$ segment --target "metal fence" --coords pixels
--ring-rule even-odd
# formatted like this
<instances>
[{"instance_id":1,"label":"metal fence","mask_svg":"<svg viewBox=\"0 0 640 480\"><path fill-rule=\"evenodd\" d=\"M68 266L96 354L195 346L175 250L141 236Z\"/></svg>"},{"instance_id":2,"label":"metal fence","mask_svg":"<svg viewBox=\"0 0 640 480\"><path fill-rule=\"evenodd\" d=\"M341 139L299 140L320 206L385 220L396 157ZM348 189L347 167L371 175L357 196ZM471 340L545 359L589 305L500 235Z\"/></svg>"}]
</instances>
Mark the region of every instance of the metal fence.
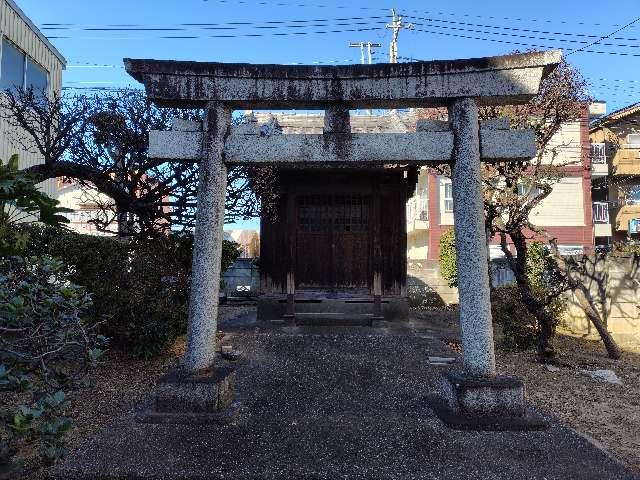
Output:
<instances>
[{"instance_id":1,"label":"metal fence","mask_svg":"<svg viewBox=\"0 0 640 480\"><path fill-rule=\"evenodd\" d=\"M593 202L593 222L596 224L606 224L610 223L609 216L609 204L606 202Z\"/></svg>"},{"instance_id":2,"label":"metal fence","mask_svg":"<svg viewBox=\"0 0 640 480\"><path fill-rule=\"evenodd\" d=\"M260 280L259 269L256 258L239 258L234 263L222 276L224 294L228 297L252 297L259 295Z\"/></svg>"}]
</instances>

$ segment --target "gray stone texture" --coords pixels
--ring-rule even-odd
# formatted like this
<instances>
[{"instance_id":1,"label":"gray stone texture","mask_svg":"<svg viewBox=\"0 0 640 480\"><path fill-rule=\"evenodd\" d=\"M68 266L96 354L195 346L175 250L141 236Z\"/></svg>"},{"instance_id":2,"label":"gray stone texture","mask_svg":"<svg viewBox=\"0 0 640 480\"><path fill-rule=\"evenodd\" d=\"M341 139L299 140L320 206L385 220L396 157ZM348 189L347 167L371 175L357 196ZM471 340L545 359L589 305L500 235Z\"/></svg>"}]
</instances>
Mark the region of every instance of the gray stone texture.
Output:
<instances>
[{"instance_id":1,"label":"gray stone texture","mask_svg":"<svg viewBox=\"0 0 640 480\"><path fill-rule=\"evenodd\" d=\"M455 135L452 176L456 245L461 334L464 354L464 367L467 374L478 376L492 376L496 374L488 274L483 195L480 161L478 108L473 98L455 100L449 110L449 118Z\"/></svg>"},{"instance_id":2,"label":"gray stone texture","mask_svg":"<svg viewBox=\"0 0 640 480\"><path fill-rule=\"evenodd\" d=\"M230 63L142 60L124 59L126 70L135 78L144 83L149 97L162 106L201 107L213 100L226 102L238 109L269 108L325 108L328 103L340 103L351 108L401 108L413 106L443 105L456 98L476 97L481 104L523 103L537 93L541 79L561 58L561 50L483 58L390 64L335 66L234 64Z\"/></svg>"},{"instance_id":3,"label":"gray stone texture","mask_svg":"<svg viewBox=\"0 0 640 480\"><path fill-rule=\"evenodd\" d=\"M204 128L203 156L200 163L196 221L194 236L193 265L187 331L187 347L182 366L189 371L196 371L210 367L215 359L218 301L220 281L221 259L227 176L227 168L224 161L224 142L230 131L231 109L221 104L213 103L208 106Z\"/></svg>"},{"instance_id":4,"label":"gray stone texture","mask_svg":"<svg viewBox=\"0 0 640 480\"><path fill-rule=\"evenodd\" d=\"M336 133L351 134L350 113L348 107L337 104L329 105L325 110L323 133Z\"/></svg>"},{"instance_id":5,"label":"gray stone texture","mask_svg":"<svg viewBox=\"0 0 640 480\"><path fill-rule=\"evenodd\" d=\"M526 408L523 383L512 377L499 376L491 378L479 378L456 374L443 375L442 384L442 391L449 407L455 414L471 416L494 416L521 417L526 414Z\"/></svg>"},{"instance_id":6,"label":"gray stone texture","mask_svg":"<svg viewBox=\"0 0 640 480\"><path fill-rule=\"evenodd\" d=\"M298 164L302 165L334 167L338 163L347 164L376 165L398 162L419 165L448 161L451 157L453 148L453 133L448 127L443 129L442 122L419 122L416 133L373 133L349 134L349 122L342 120L333 122L332 117L324 117L329 128L337 128L324 135L307 134L259 135L255 123L244 124L232 128L232 132L225 142L225 156L227 164L263 164L270 163L284 165ZM494 128L501 123L483 123L480 132L481 154L483 161L499 161L532 158L536 154L534 133L530 130L509 130ZM153 157L181 160L196 160L201 156L202 133L195 130L175 129L171 131L150 131L149 155Z\"/></svg>"},{"instance_id":7,"label":"gray stone texture","mask_svg":"<svg viewBox=\"0 0 640 480\"><path fill-rule=\"evenodd\" d=\"M196 374L192 374L179 370L173 371L164 376L158 383L155 399L155 411L159 413L210 413L222 410L230 404L233 397L233 389L235 381L235 372L227 368L216 368Z\"/></svg>"}]
</instances>

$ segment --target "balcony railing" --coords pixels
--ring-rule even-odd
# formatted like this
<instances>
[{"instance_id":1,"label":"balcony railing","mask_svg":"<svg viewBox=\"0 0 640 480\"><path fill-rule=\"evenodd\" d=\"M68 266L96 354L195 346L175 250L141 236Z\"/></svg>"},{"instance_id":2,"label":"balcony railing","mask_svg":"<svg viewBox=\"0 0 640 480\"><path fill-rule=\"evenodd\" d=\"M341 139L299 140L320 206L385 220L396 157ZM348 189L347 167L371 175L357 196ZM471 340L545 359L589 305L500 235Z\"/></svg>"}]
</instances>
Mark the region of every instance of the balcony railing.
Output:
<instances>
[{"instance_id":1,"label":"balcony railing","mask_svg":"<svg viewBox=\"0 0 640 480\"><path fill-rule=\"evenodd\" d=\"M610 224L609 213L609 206L608 202L593 202L593 224Z\"/></svg>"},{"instance_id":2,"label":"balcony railing","mask_svg":"<svg viewBox=\"0 0 640 480\"><path fill-rule=\"evenodd\" d=\"M592 163L597 164L606 164L607 161L606 156L606 145L603 143L591 143L591 157Z\"/></svg>"}]
</instances>

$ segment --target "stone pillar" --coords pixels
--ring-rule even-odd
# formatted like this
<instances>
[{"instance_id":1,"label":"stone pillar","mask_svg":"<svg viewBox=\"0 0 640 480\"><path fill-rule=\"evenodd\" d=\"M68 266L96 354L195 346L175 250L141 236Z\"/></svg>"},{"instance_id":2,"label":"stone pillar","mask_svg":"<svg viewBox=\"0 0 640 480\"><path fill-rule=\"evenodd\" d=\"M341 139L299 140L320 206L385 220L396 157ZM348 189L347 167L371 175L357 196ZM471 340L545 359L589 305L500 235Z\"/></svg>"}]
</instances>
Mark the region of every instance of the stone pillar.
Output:
<instances>
[{"instance_id":1,"label":"stone pillar","mask_svg":"<svg viewBox=\"0 0 640 480\"><path fill-rule=\"evenodd\" d=\"M183 361L183 366L187 371L195 372L212 366L215 357L218 303L221 269L221 260L227 177L227 170L223 157L224 141L230 131L231 111L227 106L219 103L210 103L207 108L203 134L202 157L199 169L199 181L197 199L196 224L194 234L193 263L187 332L186 352Z\"/></svg>"},{"instance_id":2,"label":"stone pillar","mask_svg":"<svg viewBox=\"0 0 640 480\"><path fill-rule=\"evenodd\" d=\"M532 414L526 407L523 383L514 377L496 374L487 256L482 180L481 176L478 110L475 101L470 98L463 98L453 102L449 109L449 117L454 136L452 179L460 314L461 336L463 347L463 373L449 372L444 374L442 380L442 396L429 396L429 402L436 415L452 428L490 430L525 430L546 428L546 422L542 417Z\"/></svg>"},{"instance_id":3,"label":"stone pillar","mask_svg":"<svg viewBox=\"0 0 640 480\"><path fill-rule=\"evenodd\" d=\"M350 120L350 114L349 110L346 106L338 104L330 104L325 110L323 133L351 133Z\"/></svg>"},{"instance_id":4,"label":"stone pillar","mask_svg":"<svg viewBox=\"0 0 640 480\"><path fill-rule=\"evenodd\" d=\"M449 117L454 136L452 181L459 295L460 299L460 320L465 374L482 377L493 377L496 373L488 269L482 182L481 175L478 108L474 100L470 98L464 98L455 101L449 108Z\"/></svg>"}]
</instances>

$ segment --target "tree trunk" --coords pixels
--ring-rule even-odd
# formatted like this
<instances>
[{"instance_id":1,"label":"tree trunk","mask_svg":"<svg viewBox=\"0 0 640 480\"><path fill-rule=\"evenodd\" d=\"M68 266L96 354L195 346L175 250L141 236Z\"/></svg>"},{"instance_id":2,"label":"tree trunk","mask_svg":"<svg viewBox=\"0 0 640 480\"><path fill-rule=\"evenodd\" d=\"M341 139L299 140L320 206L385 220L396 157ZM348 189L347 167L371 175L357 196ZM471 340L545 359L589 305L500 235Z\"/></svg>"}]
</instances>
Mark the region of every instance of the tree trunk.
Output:
<instances>
[{"instance_id":1,"label":"tree trunk","mask_svg":"<svg viewBox=\"0 0 640 480\"><path fill-rule=\"evenodd\" d=\"M615 359L619 359L621 356L621 351L620 349L597 312L591 305L587 297L581 288L577 288L572 292L575 294L579 304L587 317L592 323L598 332L610 358Z\"/></svg>"},{"instance_id":2,"label":"tree trunk","mask_svg":"<svg viewBox=\"0 0 640 480\"><path fill-rule=\"evenodd\" d=\"M551 340L555 334L556 320L546 307L544 303L539 301L533 292L527 274L527 260L528 252L526 238L522 232L513 232L509 235L513 242L516 250L515 274L518 287L527 310L536 318L538 325L538 339L537 352L539 361L544 362L549 362L555 358L555 350Z\"/></svg>"},{"instance_id":3,"label":"tree trunk","mask_svg":"<svg viewBox=\"0 0 640 480\"><path fill-rule=\"evenodd\" d=\"M550 243L554 257L558 265L566 276L569 287L576 297L580 306L589 320L597 330L610 358L618 360L621 356L621 351L617 344L610 333L607 329L604 321L594 306L594 302L588 289L582 282L573 278L571 274L571 269L567 263L559 253L556 243L552 240Z\"/></svg>"}]
</instances>

